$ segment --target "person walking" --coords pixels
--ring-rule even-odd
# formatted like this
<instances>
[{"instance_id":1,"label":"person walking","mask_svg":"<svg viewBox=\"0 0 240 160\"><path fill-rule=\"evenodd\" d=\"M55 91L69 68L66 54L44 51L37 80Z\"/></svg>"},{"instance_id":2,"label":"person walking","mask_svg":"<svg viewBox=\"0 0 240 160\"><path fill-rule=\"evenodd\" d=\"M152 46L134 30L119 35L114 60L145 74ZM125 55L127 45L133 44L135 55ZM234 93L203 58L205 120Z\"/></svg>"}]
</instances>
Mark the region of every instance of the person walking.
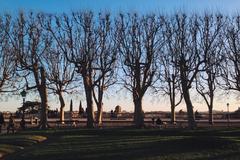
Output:
<instances>
[{"instance_id":1,"label":"person walking","mask_svg":"<svg viewBox=\"0 0 240 160\"><path fill-rule=\"evenodd\" d=\"M12 132L13 133L14 133L15 127L15 122L13 117L11 113L10 116L9 121L7 129L7 132L8 134L11 128Z\"/></svg>"},{"instance_id":2,"label":"person walking","mask_svg":"<svg viewBox=\"0 0 240 160\"><path fill-rule=\"evenodd\" d=\"M155 124L155 117L152 117L152 125L154 128Z\"/></svg>"},{"instance_id":3,"label":"person walking","mask_svg":"<svg viewBox=\"0 0 240 160\"><path fill-rule=\"evenodd\" d=\"M24 118L24 116L22 116L22 118L20 122L20 126L22 130L25 130L26 128L26 122Z\"/></svg>"},{"instance_id":4,"label":"person walking","mask_svg":"<svg viewBox=\"0 0 240 160\"><path fill-rule=\"evenodd\" d=\"M4 113L0 112L0 134L2 130L2 127L5 123L3 114Z\"/></svg>"}]
</instances>

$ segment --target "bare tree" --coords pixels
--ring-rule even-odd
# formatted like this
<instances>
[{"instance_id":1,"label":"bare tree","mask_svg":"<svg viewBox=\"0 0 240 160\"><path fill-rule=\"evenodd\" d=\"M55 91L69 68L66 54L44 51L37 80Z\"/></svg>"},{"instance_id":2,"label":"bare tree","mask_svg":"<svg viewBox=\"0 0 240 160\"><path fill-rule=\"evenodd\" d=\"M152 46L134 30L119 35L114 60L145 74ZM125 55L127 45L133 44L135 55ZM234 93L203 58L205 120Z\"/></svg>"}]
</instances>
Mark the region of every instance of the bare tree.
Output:
<instances>
[{"instance_id":1,"label":"bare tree","mask_svg":"<svg viewBox=\"0 0 240 160\"><path fill-rule=\"evenodd\" d=\"M115 72L116 68L117 50L115 46L115 42L113 41L113 37L111 25L110 20L110 14L99 14L98 24L96 31L97 40L96 59L94 62L94 65L93 70L94 68L93 79L94 83L93 84L93 97L97 107L97 115L96 120L99 125L102 123L103 99L104 91L105 91L112 85L116 82L116 76Z\"/></svg>"},{"instance_id":2,"label":"bare tree","mask_svg":"<svg viewBox=\"0 0 240 160\"><path fill-rule=\"evenodd\" d=\"M8 15L3 15L5 16L0 16L0 93L7 92L15 91L16 89L15 84L16 80L14 80L15 78L16 69L16 65L14 57L12 53L12 48L10 44L10 40L8 36L8 33L10 29L11 21L11 17Z\"/></svg>"},{"instance_id":3,"label":"bare tree","mask_svg":"<svg viewBox=\"0 0 240 160\"><path fill-rule=\"evenodd\" d=\"M87 104L87 126L91 128L94 126L94 122L93 97L98 107L98 121L102 122L101 121L103 91L113 82L111 78L113 73L114 67L114 63L116 58L112 46L113 46L110 37L110 18L108 14L104 15L99 15L98 23L94 23L94 16L92 12L75 12L70 16L64 15L56 17L56 28L51 27L51 25L49 22L49 29L57 42L66 58L75 66L76 72L80 74L83 80Z\"/></svg>"},{"instance_id":4,"label":"bare tree","mask_svg":"<svg viewBox=\"0 0 240 160\"><path fill-rule=\"evenodd\" d=\"M168 61L171 56L170 57L166 56L163 57L162 67L164 70L160 79L162 83L166 83L162 85L161 90L162 91L169 97L171 109L171 123L173 123L173 125L176 121L175 109L181 102L183 98L182 92L181 92L179 76L179 72L172 62Z\"/></svg>"},{"instance_id":5,"label":"bare tree","mask_svg":"<svg viewBox=\"0 0 240 160\"><path fill-rule=\"evenodd\" d=\"M167 19L168 18L164 16L160 17L163 24L161 28L162 33L164 38L164 42L165 44L162 50L162 52L160 55L160 62L159 66L161 74L160 75L161 86L159 87L161 92L165 93L163 94L169 96L171 111L171 123L175 123L176 119L175 113L175 109L181 102L183 98L180 85L180 78L179 69L176 64L176 56L174 56L174 52L172 48L171 49L171 44L166 44L167 43L171 43L173 38L172 34L174 34L172 29L170 26L170 21L165 19Z\"/></svg>"},{"instance_id":6,"label":"bare tree","mask_svg":"<svg viewBox=\"0 0 240 160\"><path fill-rule=\"evenodd\" d=\"M226 33L226 39L227 43L225 45L226 51L225 49L224 56L223 54L225 60L222 62L221 69L221 77L223 78L223 82L226 82L223 85L226 90L231 90L240 91L240 15L237 15L230 20L227 22L229 22L227 26Z\"/></svg>"},{"instance_id":7,"label":"bare tree","mask_svg":"<svg viewBox=\"0 0 240 160\"><path fill-rule=\"evenodd\" d=\"M60 104L60 121L63 122L64 120L64 112L65 102L63 94L65 93L69 94L75 92L78 87L75 83L77 79L74 75L75 71L74 72L74 67L66 58L59 47L59 46L55 45L57 46L52 46L51 50L43 56L45 56L46 60L45 59L46 65L46 71L47 79L49 83L46 88L53 92L49 92L52 93L58 96Z\"/></svg>"},{"instance_id":8,"label":"bare tree","mask_svg":"<svg viewBox=\"0 0 240 160\"><path fill-rule=\"evenodd\" d=\"M200 47L198 52L204 56L205 60L202 67L205 67L204 72L200 72L197 77L196 84L196 88L198 93L202 96L208 107L209 113L209 124L213 124L213 106L215 92L217 83L217 79L220 75L219 67L222 59L221 57L223 46L223 16L221 15L206 15L202 17L199 17L200 22L199 43Z\"/></svg>"},{"instance_id":9,"label":"bare tree","mask_svg":"<svg viewBox=\"0 0 240 160\"><path fill-rule=\"evenodd\" d=\"M48 102L47 95L46 80L46 76L43 59L43 55L48 49L51 43L51 40L41 26L40 23L43 17L43 14L36 14L30 13L26 15L23 13L19 13L18 17L13 21L12 30L8 34L11 40L11 43L14 49L14 53L17 60L18 74L25 78L26 82L26 86L28 90L32 89L36 89L39 93L41 100L41 110L40 123L39 127L42 129L48 128L47 119L47 112ZM33 86L28 86L31 85Z\"/></svg>"},{"instance_id":10,"label":"bare tree","mask_svg":"<svg viewBox=\"0 0 240 160\"><path fill-rule=\"evenodd\" d=\"M172 54L176 57L176 65L179 71L180 75L181 88L183 93L183 97L185 101L187 109L188 117L188 122L189 128L195 128L196 126L195 119L193 111L193 107L190 95L190 89L192 88L193 82L196 78L197 74L202 71L201 65L204 63L204 57L200 54L198 50L199 36L199 26L198 17L195 15L188 17L184 14L177 14L169 19L170 23L169 27L170 27L172 31L171 38L168 38L166 43L170 49Z\"/></svg>"},{"instance_id":11,"label":"bare tree","mask_svg":"<svg viewBox=\"0 0 240 160\"><path fill-rule=\"evenodd\" d=\"M140 17L136 14L129 14L125 17L121 14L116 20L116 28L117 36L119 47L119 51L121 55L122 69L125 76L123 79L124 87L129 90L132 94L134 105L134 120L136 127L140 127L144 126L144 113L142 107L142 100L147 90L153 85L157 78L156 77L157 66L156 60L157 54L160 50L161 40L159 32L160 24L157 19L155 15L148 15Z\"/></svg>"},{"instance_id":12,"label":"bare tree","mask_svg":"<svg viewBox=\"0 0 240 160\"><path fill-rule=\"evenodd\" d=\"M56 17L56 21L58 36L56 39L63 51L68 60L75 65L77 72L82 76L85 92L87 104L87 127L91 128L94 127L94 121L93 98L93 82L92 78L93 72L93 62L96 57L95 51L96 41L94 30L93 13L89 12L83 13L73 13L71 18L64 14L62 17ZM52 34L55 36L57 34Z\"/></svg>"}]
</instances>

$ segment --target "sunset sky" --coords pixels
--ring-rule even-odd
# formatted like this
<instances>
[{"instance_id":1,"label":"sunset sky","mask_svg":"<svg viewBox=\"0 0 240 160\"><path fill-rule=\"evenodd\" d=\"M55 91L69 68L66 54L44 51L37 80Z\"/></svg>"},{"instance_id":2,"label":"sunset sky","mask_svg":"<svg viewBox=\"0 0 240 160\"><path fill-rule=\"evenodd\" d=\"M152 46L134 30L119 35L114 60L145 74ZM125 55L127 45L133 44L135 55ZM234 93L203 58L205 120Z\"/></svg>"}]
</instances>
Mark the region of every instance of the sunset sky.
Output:
<instances>
[{"instance_id":1,"label":"sunset sky","mask_svg":"<svg viewBox=\"0 0 240 160\"><path fill-rule=\"evenodd\" d=\"M116 14L120 12L135 12L144 14L147 13L158 13L171 14L177 11L183 11L189 13L220 12L227 15L233 15L240 12L240 0L0 0L0 10L1 14L7 13L16 14L20 11L29 11L53 13L68 13L72 11L91 10L97 13L101 11L107 11ZM121 105L123 110L132 111L134 110L132 102L131 95L125 90L120 90L122 91L108 93L108 98L105 97L104 102L104 110L107 111L114 109L114 106ZM160 95L153 95L146 93L143 104L144 111L157 111L161 110L166 111L170 110L168 99ZM219 95L216 99L214 110L226 110L226 103L230 102L230 110L236 110L240 105L238 105L236 95L229 94L227 95L219 92ZM19 96L5 97L1 96L0 105L0 111L14 111L22 104L22 98ZM194 104L194 110L207 111L207 107L201 98L200 98L194 94L192 97ZM85 105L84 96L83 92L78 96L66 97L66 110L68 110L70 99L73 98L75 111L77 109L79 104L79 100L83 99L83 105ZM52 109L59 108L58 100L50 97L50 105ZM38 99L37 96L28 94L26 100L33 100ZM184 104L176 108L177 111L181 109L186 110Z\"/></svg>"}]
</instances>

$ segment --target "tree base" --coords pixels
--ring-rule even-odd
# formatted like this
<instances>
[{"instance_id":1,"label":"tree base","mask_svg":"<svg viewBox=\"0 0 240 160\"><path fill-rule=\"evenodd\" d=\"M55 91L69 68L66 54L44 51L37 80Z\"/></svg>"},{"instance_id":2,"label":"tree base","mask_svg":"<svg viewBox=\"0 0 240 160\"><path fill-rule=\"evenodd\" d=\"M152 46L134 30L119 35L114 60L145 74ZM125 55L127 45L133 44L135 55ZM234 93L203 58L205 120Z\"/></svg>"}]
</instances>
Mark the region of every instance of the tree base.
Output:
<instances>
[{"instance_id":1,"label":"tree base","mask_svg":"<svg viewBox=\"0 0 240 160\"><path fill-rule=\"evenodd\" d=\"M195 123L193 124L188 124L188 128L192 130L197 129L197 124Z\"/></svg>"},{"instance_id":2,"label":"tree base","mask_svg":"<svg viewBox=\"0 0 240 160\"><path fill-rule=\"evenodd\" d=\"M213 122L209 122L209 125L213 126L215 124Z\"/></svg>"},{"instance_id":3,"label":"tree base","mask_svg":"<svg viewBox=\"0 0 240 160\"><path fill-rule=\"evenodd\" d=\"M90 128L94 128L94 124L88 124L87 123L86 128L92 129Z\"/></svg>"},{"instance_id":4,"label":"tree base","mask_svg":"<svg viewBox=\"0 0 240 160\"><path fill-rule=\"evenodd\" d=\"M145 124L136 124L135 123L134 128L138 129L142 129L147 128Z\"/></svg>"},{"instance_id":5,"label":"tree base","mask_svg":"<svg viewBox=\"0 0 240 160\"><path fill-rule=\"evenodd\" d=\"M48 124L39 124L38 127L38 129L43 130L51 128L50 127L50 125Z\"/></svg>"}]
</instances>

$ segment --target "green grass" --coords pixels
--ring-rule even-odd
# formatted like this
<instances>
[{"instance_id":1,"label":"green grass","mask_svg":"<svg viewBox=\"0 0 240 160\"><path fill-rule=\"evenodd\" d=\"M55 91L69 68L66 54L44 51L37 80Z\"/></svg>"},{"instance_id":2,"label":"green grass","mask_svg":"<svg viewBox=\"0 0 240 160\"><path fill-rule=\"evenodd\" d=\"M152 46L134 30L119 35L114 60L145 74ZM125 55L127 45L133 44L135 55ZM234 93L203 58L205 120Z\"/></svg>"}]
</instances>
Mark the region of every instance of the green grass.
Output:
<instances>
[{"instance_id":1,"label":"green grass","mask_svg":"<svg viewBox=\"0 0 240 160\"><path fill-rule=\"evenodd\" d=\"M0 139L1 145L3 141L5 145L11 145L7 148L24 146L24 149L15 148L16 152L10 151L10 155L6 157L6 160L32 160L30 159L39 160L45 159L48 160L57 159L61 160L66 159L72 160L79 159L93 160L94 159L113 160L111 159L118 160L124 159L131 160L174 160L187 159L192 160L217 159L240 159L240 129L220 129L216 130L212 129L196 130L192 131L188 130L170 129L172 130L146 129L76 129L72 130L68 130L28 131L14 135L8 136L1 136ZM44 136L48 139L40 143L36 142L44 140ZM0 145L0 151L4 147ZM12 142L14 138L16 141Z\"/></svg>"},{"instance_id":2,"label":"green grass","mask_svg":"<svg viewBox=\"0 0 240 160\"><path fill-rule=\"evenodd\" d=\"M46 137L42 136L32 135L22 135L19 134L15 135L1 135L0 138L0 158L8 154L14 153L15 152L19 150L24 150L25 147L30 146L32 145L43 141L46 140Z\"/></svg>"}]
</instances>

